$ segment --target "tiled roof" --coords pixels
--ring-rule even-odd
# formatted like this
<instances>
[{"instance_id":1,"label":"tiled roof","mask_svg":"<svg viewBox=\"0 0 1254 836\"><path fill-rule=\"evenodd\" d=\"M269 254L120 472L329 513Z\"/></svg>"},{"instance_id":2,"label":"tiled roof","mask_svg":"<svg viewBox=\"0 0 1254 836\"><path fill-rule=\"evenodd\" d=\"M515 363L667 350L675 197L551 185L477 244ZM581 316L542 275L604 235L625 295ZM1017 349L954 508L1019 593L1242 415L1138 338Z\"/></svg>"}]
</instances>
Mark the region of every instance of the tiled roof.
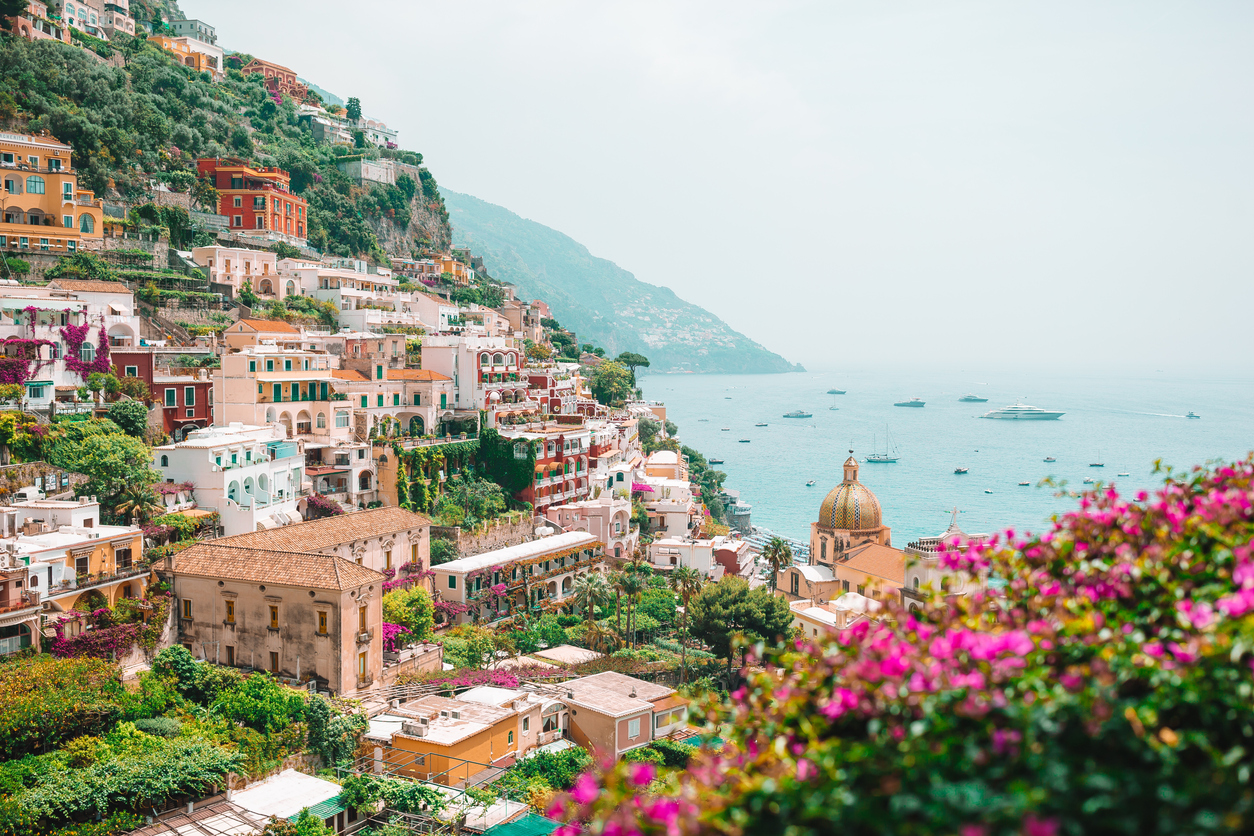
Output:
<instances>
[{"instance_id":1,"label":"tiled roof","mask_svg":"<svg viewBox=\"0 0 1254 836\"><path fill-rule=\"evenodd\" d=\"M278 333L291 333L296 334L300 333L298 329L283 321L271 320L241 319L236 323L247 325L259 332Z\"/></svg>"},{"instance_id":2,"label":"tiled roof","mask_svg":"<svg viewBox=\"0 0 1254 836\"><path fill-rule=\"evenodd\" d=\"M370 378L360 371L349 369L336 369L331 371L334 379L356 382L370 382Z\"/></svg>"},{"instance_id":3,"label":"tiled roof","mask_svg":"<svg viewBox=\"0 0 1254 836\"><path fill-rule=\"evenodd\" d=\"M847 558L840 564L844 567L886 580L897 585L903 585L905 581L904 569L905 565L904 554L899 550L873 543L869 543L849 551Z\"/></svg>"},{"instance_id":4,"label":"tiled roof","mask_svg":"<svg viewBox=\"0 0 1254 836\"><path fill-rule=\"evenodd\" d=\"M430 370L416 369L389 369L387 372L387 380L434 381L450 381L451 378Z\"/></svg>"},{"instance_id":5,"label":"tiled roof","mask_svg":"<svg viewBox=\"0 0 1254 836\"><path fill-rule=\"evenodd\" d=\"M382 574L338 556L229 545L220 540L193 545L174 556L174 574L259 583L270 583L333 590L353 589L370 583L381 582L386 578Z\"/></svg>"},{"instance_id":6,"label":"tiled roof","mask_svg":"<svg viewBox=\"0 0 1254 836\"><path fill-rule=\"evenodd\" d=\"M393 506L358 511L263 531L254 532L218 539L215 543L245 548L299 552L314 552L362 539L404 531L430 525L430 520L423 515Z\"/></svg>"},{"instance_id":7,"label":"tiled roof","mask_svg":"<svg viewBox=\"0 0 1254 836\"><path fill-rule=\"evenodd\" d=\"M131 294L131 290L123 283L115 281L58 279L51 281L48 287L66 290L84 292L100 292L126 294Z\"/></svg>"}]
</instances>

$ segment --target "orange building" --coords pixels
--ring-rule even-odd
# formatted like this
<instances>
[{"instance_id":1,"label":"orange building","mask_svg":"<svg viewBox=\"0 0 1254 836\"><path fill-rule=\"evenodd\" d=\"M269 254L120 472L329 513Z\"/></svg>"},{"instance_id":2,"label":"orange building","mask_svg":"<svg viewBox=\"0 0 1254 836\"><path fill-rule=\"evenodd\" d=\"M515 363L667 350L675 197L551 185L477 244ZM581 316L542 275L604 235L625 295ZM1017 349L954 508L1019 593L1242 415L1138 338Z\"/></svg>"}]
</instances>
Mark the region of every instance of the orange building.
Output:
<instances>
[{"instance_id":1,"label":"orange building","mask_svg":"<svg viewBox=\"0 0 1254 836\"><path fill-rule=\"evenodd\" d=\"M309 97L309 91L307 87L299 82L294 71L284 66L257 58L255 58L242 68L241 72L246 75L255 74L263 74L268 89L287 95L299 102L303 102Z\"/></svg>"},{"instance_id":2,"label":"orange building","mask_svg":"<svg viewBox=\"0 0 1254 836\"><path fill-rule=\"evenodd\" d=\"M155 35L148 38L148 41L175 55L182 64L199 72L209 72L214 78L220 78L222 70L216 57L204 51L192 48L189 38L173 38L163 35Z\"/></svg>"},{"instance_id":3,"label":"orange building","mask_svg":"<svg viewBox=\"0 0 1254 836\"><path fill-rule=\"evenodd\" d=\"M81 249L99 249L102 242L103 206L91 191L78 189L76 172L72 164L72 147L47 136L33 136L0 132L0 174L3 178L3 193L0 197L3 211L0 227L0 249L39 251L63 254Z\"/></svg>"},{"instance_id":4,"label":"orange building","mask_svg":"<svg viewBox=\"0 0 1254 836\"><path fill-rule=\"evenodd\" d=\"M453 283L462 286L469 286L473 273L467 266L450 255L442 255L435 258L439 262L441 273L449 273L453 278Z\"/></svg>"},{"instance_id":5,"label":"orange building","mask_svg":"<svg viewBox=\"0 0 1254 836\"><path fill-rule=\"evenodd\" d=\"M215 159L198 160L198 174L210 178L220 193L219 214L229 217L231 230L269 230L304 240L307 236L307 202L290 191L290 174L276 167L255 168L239 159Z\"/></svg>"}]
</instances>

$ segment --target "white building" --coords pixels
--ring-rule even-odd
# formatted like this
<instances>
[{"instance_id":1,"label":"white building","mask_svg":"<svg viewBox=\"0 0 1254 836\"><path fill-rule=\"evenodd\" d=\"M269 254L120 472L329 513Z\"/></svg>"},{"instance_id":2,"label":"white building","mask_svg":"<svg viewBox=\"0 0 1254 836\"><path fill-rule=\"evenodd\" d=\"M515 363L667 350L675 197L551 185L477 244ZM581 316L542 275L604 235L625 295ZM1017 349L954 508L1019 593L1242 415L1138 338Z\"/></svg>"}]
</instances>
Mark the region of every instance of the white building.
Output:
<instances>
[{"instance_id":1,"label":"white building","mask_svg":"<svg viewBox=\"0 0 1254 836\"><path fill-rule=\"evenodd\" d=\"M225 534L230 536L299 522L302 518L298 503L310 491L305 479L305 461L295 442L287 440L282 428L271 425L262 426L234 423L190 432L184 441L154 448L154 466L168 483L192 482L195 487L194 495L201 508L213 508L219 513Z\"/></svg>"},{"instance_id":2,"label":"white building","mask_svg":"<svg viewBox=\"0 0 1254 836\"><path fill-rule=\"evenodd\" d=\"M695 569L709 579L717 582L725 573L747 577L752 573L753 559L747 542L720 535L711 539L667 538L654 540L648 547L649 559L656 569L667 571L681 566Z\"/></svg>"},{"instance_id":3,"label":"white building","mask_svg":"<svg viewBox=\"0 0 1254 836\"><path fill-rule=\"evenodd\" d=\"M603 491L597 498L565 504L549 506L545 511L545 518L565 531L583 531L593 535L605 545L606 554L622 559L629 559L633 554L638 543L639 531L631 526L631 502L623 497L615 497L611 491Z\"/></svg>"},{"instance_id":4,"label":"white building","mask_svg":"<svg viewBox=\"0 0 1254 836\"><path fill-rule=\"evenodd\" d=\"M487 409L505 399L504 391L509 391L511 402L519 389L525 395L528 388L525 372L525 359L520 348L512 337L462 336L438 336L424 336L422 350L422 366L452 378L454 386L454 408L465 410L480 410Z\"/></svg>"},{"instance_id":5,"label":"white building","mask_svg":"<svg viewBox=\"0 0 1254 836\"><path fill-rule=\"evenodd\" d=\"M192 252L195 263L208 269L210 282L231 285L237 295L247 282L257 294L263 295L262 282L270 283L269 295L274 295L273 283L277 278L277 256L273 252L243 248L212 246L194 248Z\"/></svg>"},{"instance_id":6,"label":"white building","mask_svg":"<svg viewBox=\"0 0 1254 836\"><path fill-rule=\"evenodd\" d=\"M192 38L211 45L216 45L217 41L216 28L203 21L195 19L168 20L168 24L176 36Z\"/></svg>"},{"instance_id":7,"label":"white building","mask_svg":"<svg viewBox=\"0 0 1254 836\"><path fill-rule=\"evenodd\" d=\"M902 589L902 599L909 609L921 608L932 593L941 592L948 596L966 595L983 588L987 585L987 578L972 577L966 573L947 569L941 565L940 558L944 546L955 547L961 551L970 545L986 542L990 536L986 534L968 534L962 531L957 523L958 511L955 507L950 525L944 533L938 536L921 538L908 544L905 550L905 583Z\"/></svg>"}]
</instances>

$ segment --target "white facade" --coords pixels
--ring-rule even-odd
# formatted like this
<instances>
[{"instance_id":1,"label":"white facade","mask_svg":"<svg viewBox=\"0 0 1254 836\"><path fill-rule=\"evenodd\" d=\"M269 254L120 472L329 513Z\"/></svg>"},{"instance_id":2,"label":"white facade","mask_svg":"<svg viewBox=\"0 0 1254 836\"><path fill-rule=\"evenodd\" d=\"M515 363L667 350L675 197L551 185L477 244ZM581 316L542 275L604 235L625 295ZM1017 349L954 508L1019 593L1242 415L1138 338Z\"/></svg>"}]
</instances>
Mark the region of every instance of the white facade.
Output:
<instances>
[{"instance_id":1,"label":"white facade","mask_svg":"<svg viewBox=\"0 0 1254 836\"><path fill-rule=\"evenodd\" d=\"M154 466L168 483L192 482L195 486L195 496L200 507L214 509L219 513L225 534L229 536L301 521L298 501L308 492L303 486L305 465L303 456L294 442L287 440L280 427L233 424L192 431L184 441L154 448Z\"/></svg>"},{"instance_id":2,"label":"white facade","mask_svg":"<svg viewBox=\"0 0 1254 836\"><path fill-rule=\"evenodd\" d=\"M452 379L454 386L454 408L464 410L485 410L501 401L502 395L494 401L490 400L493 393L503 390L528 389L524 373L525 363L521 349L512 337L462 336L440 336L424 336L422 350L423 368L434 370Z\"/></svg>"},{"instance_id":3,"label":"white facade","mask_svg":"<svg viewBox=\"0 0 1254 836\"><path fill-rule=\"evenodd\" d=\"M273 281L277 276L276 253L243 248L233 248L213 246L196 248L192 250L194 260L198 265L208 268L210 282L232 285L237 294L246 282L250 282L254 291L260 294L259 284L264 280Z\"/></svg>"}]
</instances>

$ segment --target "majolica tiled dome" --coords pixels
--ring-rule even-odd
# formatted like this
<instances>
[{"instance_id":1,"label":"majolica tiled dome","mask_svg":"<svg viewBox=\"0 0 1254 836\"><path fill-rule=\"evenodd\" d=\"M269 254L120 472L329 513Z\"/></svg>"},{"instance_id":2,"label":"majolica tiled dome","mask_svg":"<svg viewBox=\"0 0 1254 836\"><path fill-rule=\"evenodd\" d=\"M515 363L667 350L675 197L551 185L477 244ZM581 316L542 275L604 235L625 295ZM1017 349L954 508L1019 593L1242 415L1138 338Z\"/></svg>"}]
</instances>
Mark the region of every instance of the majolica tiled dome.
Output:
<instances>
[{"instance_id":1,"label":"majolica tiled dome","mask_svg":"<svg viewBox=\"0 0 1254 836\"><path fill-rule=\"evenodd\" d=\"M858 463L851 455L844 465L845 480L828 494L821 505L818 524L822 528L855 531L878 529L882 524L882 515L880 503L873 493L858 481Z\"/></svg>"}]
</instances>

